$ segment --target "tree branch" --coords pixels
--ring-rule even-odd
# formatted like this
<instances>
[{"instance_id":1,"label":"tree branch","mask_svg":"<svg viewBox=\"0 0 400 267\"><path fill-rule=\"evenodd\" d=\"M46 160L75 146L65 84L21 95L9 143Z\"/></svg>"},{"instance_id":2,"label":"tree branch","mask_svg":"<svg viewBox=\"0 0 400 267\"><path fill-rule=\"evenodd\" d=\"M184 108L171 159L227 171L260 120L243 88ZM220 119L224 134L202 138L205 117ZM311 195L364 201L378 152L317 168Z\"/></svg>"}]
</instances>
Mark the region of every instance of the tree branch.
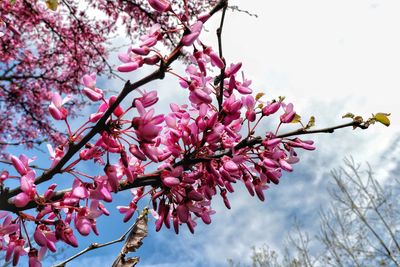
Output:
<instances>
[{"instance_id":1,"label":"tree branch","mask_svg":"<svg viewBox=\"0 0 400 267\"><path fill-rule=\"evenodd\" d=\"M244 139L240 142L232 149L228 149L216 154L202 158L192 158L189 156L174 164L173 167L182 166L189 166L203 162L207 162L214 159L218 159L224 156L232 156L233 151L263 143L262 142L263 138L259 136L251 139L247 138ZM148 174L140 175L131 183L126 183L126 181L120 182L119 192L134 188L145 186L152 186L156 187L161 185L160 175L163 170L159 170ZM338 129L349 127L356 127L360 126L358 122L352 122L344 124L310 131L305 130L302 128L295 131L276 136L279 138L302 135L313 133L331 133ZM8 198L4 198L4 195L10 195L11 192L4 191L4 193L0 195L0 210L7 210L12 212L16 212L31 209L37 207L38 204L34 201L29 202L25 207L19 208L15 207L9 200ZM56 192L51 200L56 201L61 200L65 193L73 190L70 188Z\"/></svg>"},{"instance_id":2,"label":"tree branch","mask_svg":"<svg viewBox=\"0 0 400 267\"><path fill-rule=\"evenodd\" d=\"M28 140L24 141L10 142L8 142L0 141L0 146L18 146L24 144L34 144L39 145L44 144L42 143L49 141L47 140Z\"/></svg>"},{"instance_id":3,"label":"tree branch","mask_svg":"<svg viewBox=\"0 0 400 267\"><path fill-rule=\"evenodd\" d=\"M220 111L222 110L223 96L224 80L226 65L225 59L223 58L222 39L222 33L225 16L226 10L228 6L226 2L226 6L223 9L221 17L220 25L216 32L218 41L219 56L224 63L224 67L221 70L219 78L220 78L219 91L217 91L218 110Z\"/></svg>"}]
</instances>

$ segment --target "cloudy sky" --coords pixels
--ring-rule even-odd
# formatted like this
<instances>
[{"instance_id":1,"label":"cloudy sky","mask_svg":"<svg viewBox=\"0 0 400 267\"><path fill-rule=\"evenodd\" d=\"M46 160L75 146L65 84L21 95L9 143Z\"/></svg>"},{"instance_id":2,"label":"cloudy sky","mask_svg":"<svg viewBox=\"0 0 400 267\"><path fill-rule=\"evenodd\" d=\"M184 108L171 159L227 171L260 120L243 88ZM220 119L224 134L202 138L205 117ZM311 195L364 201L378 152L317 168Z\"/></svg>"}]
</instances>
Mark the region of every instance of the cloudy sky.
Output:
<instances>
[{"instance_id":1,"label":"cloudy sky","mask_svg":"<svg viewBox=\"0 0 400 267\"><path fill-rule=\"evenodd\" d=\"M311 137L317 142L317 151L301 153L301 161L295 167L295 172L282 178L280 186L271 187L266 193L266 201L262 202L249 196L240 185L236 187L236 192L230 196L232 210L227 210L218 199L213 205L218 214L213 216L213 223L207 227L200 222L193 236L185 228L179 236L164 228L157 234L154 230L154 219L150 223L150 233L137 255L141 257L141 267L200 266L227 266L228 257L245 263L251 252L251 246L266 244L279 252L296 216L309 231L315 228L318 209L327 205L326 191L330 178L329 171L340 166L344 157L352 155L357 162L369 161L383 181L395 167L400 146L398 141L400 114L399 96L400 82L400 2L396 0L282 0L276 1L237 0L230 3L259 16L257 18L238 12L228 12L223 35L225 56L228 62L242 62L246 76L253 80L254 92L265 92L271 99L282 95L295 105L296 111L305 118L316 115L317 127L331 126L345 122L340 117L348 112L367 117L372 113L391 112L392 125L388 128L379 124L366 131L345 129L333 134L320 135ZM99 229L102 235L82 242L104 242L120 236L129 225L121 223L121 217L114 211L116 215L99 221ZM71 266L109 266L120 249L120 244L105 249L95 251L74 262ZM179 95L176 85L167 78L167 82L151 84L147 89L157 88L165 106ZM108 88L121 88L121 81L111 81L106 84ZM127 204L130 196L122 195L116 201L121 204ZM211 33L215 31L217 20L205 26ZM203 38L209 42L214 42L214 35L208 34ZM77 251L69 250L66 254L72 254Z\"/></svg>"}]
</instances>

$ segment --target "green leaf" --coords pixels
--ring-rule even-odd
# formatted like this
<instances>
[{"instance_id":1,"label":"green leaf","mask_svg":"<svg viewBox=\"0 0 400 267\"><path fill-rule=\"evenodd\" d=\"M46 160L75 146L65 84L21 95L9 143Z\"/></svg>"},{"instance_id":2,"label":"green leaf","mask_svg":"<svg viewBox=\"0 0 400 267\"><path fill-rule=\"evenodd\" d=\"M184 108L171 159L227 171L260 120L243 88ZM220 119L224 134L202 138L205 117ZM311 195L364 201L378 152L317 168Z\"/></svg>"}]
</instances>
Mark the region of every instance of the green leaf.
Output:
<instances>
[{"instance_id":1,"label":"green leaf","mask_svg":"<svg viewBox=\"0 0 400 267\"><path fill-rule=\"evenodd\" d=\"M353 119L355 115L351 113L346 113L346 114L341 117L344 118L352 118Z\"/></svg>"},{"instance_id":2,"label":"green leaf","mask_svg":"<svg viewBox=\"0 0 400 267\"><path fill-rule=\"evenodd\" d=\"M293 123L297 123L301 122L301 116L296 113L296 114L292 121L290 122Z\"/></svg>"},{"instance_id":3,"label":"green leaf","mask_svg":"<svg viewBox=\"0 0 400 267\"><path fill-rule=\"evenodd\" d=\"M255 99L257 101L266 94L262 93L264 92L260 92L256 94Z\"/></svg>"},{"instance_id":4,"label":"green leaf","mask_svg":"<svg viewBox=\"0 0 400 267\"><path fill-rule=\"evenodd\" d=\"M390 113L378 113L372 116L374 116L373 118L377 121L381 123L386 126L389 126L390 125L390 121L388 117L389 115L390 117Z\"/></svg>"},{"instance_id":5,"label":"green leaf","mask_svg":"<svg viewBox=\"0 0 400 267\"><path fill-rule=\"evenodd\" d=\"M308 123L307 124L305 128L306 129L308 129L314 126L315 126L315 117L313 116L311 116Z\"/></svg>"}]
</instances>

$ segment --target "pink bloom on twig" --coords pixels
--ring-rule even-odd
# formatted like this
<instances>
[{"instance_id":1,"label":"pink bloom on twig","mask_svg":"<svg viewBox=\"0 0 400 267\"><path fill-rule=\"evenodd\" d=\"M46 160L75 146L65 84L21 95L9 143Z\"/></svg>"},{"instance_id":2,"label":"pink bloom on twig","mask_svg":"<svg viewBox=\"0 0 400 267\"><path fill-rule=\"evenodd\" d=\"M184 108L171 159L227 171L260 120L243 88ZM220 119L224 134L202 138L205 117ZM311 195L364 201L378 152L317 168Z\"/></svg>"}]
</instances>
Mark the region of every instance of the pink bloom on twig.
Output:
<instances>
[{"instance_id":1,"label":"pink bloom on twig","mask_svg":"<svg viewBox=\"0 0 400 267\"><path fill-rule=\"evenodd\" d=\"M104 94L102 90L98 88L96 88L96 73L92 73L92 74L83 76L82 81L85 87L83 90L83 94L93 101L97 101L101 100L104 96Z\"/></svg>"},{"instance_id":2,"label":"pink bloom on twig","mask_svg":"<svg viewBox=\"0 0 400 267\"><path fill-rule=\"evenodd\" d=\"M7 262L11 260L11 256L13 258L12 262L13 266L17 266L19 261L20 256L26 255L27 253L24 248L25 241L26 240L21 238L16 235L12 235L14 236L10 236L10 239L8 247L6 251L5 260Z\"/></svg>"},{"instance_id":3,"label":"pink bloom on twig","mask_svg":"<svg viewBox=\"0 0 400 267\"><path fill-rule=\"evenodd\" d=\"M288 123L292 122L295 117L296 114L294 110L293 109L293 105L294 104L290 103L284 106L285 113L280 116L281 123Z\"/></svg>"},{"instance_id":4,"label":"pink bloom on twig","mask_svg":"<svg viewBox=\"0 0 400 267\"><path fill-rule=\"evenodd\" d=\"M190 28L190 33L183 36L181 41L184 46L189 46L193 44L198 38L201 32L203 26L203 22L199 21L195 22Z\"/></svg>"},{"instance_id":5,"label":"pink bloom on twig","mask_svg":"<svg viewBox=\"0 0 400 267\"><path fill-rule=\"evenodd\" d=\"M148 0L148 2L152 8L161 13L164 12L169 11L171 8L171 4L166 0Z\"/></svg>"},{"instance_id":6,"label":"pink bloom on twig","mask_svg":"<svg viewBox=\"0 0 400 267\"><path fill-rule=\"evenodd\" d=\"M68 111L62 106L71 99L71 96L66 96L66 97L62 99L60 95L57 93L53 93L52 97L52 101L48 108L50 115L56 120L65 120L68 114Z\"/></svg>"},{"instance_id":7,"label":"pink bloom on twig","mask_svg":"<svg viewBox=\"0 0 400 267\"><path fill-rule=\"evenodd\" d=\"M27 174L22 176L20 179L20 187L23 192L22 192L15 196L13 200L14 205L17 207L25 207L29 202L35 198L36 192L36 185L34 184L35 178L35 172L31 169Z\"/></svg>"},{"instance_id":8,"label":"pink bloom on twig","mask_svg":"<svg viewBox=\"0 0 400 267\"><path fill-rule=\"evenodd\" d=\"M42 247L41 250L46 250L48 249L53 252L56 252L56 248L55 243L57 240L55 232L51 231L46 225L42 224L37 226L33 236L37 244ZM44 251L41 252L44 253Z\"/></svg>"},{"instance_id":9,"label":"pink bloom on twig","mask_svg":"<svg viewBox=\"0 0 400 267\"><path fill-rule=\"evenodd\" d=\"M23 154L21 154L18 158L15 156L11 156L11 163L12 163L14 167L20 175L25 175L30 169L29 164L34 160L29 158Z\"/></svg>"}]
</instances>

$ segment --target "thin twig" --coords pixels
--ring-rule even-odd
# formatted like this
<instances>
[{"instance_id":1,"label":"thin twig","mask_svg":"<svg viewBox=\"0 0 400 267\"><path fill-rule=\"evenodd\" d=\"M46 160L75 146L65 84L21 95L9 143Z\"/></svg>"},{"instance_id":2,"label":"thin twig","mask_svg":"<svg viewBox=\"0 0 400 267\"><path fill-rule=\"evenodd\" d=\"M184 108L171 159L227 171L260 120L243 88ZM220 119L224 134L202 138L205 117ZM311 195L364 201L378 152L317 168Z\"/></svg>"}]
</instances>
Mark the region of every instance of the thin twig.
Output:
<instances>
[{"instance_id":1,"label":"thin twig","mask_svg":"<svg viewBox=\"0 0 400 267\"><path fill-rule=\"evenodd\" d=\"M27 141L12 142L8 142L0 141L0 146L16 146L26 144L35 144L39 145L44 144L42 143L49 141L47 140L25 140Z\"/></svg>"},{"instance_id":2,"label":"thin twig","mask_svg":"<svg viewBox=\"0 0 400 267\"><path fill-rule=\"evenodd\" d=\"M30 168L32 168L44 171L48 171L49 169L38 167L40 166L34 165L29 165ZM6 164L9 165L13 165L12 162L5 160L1 160L0 158L0 163Z\"/></svg>"},{"instance_id":3,"label":"thin twig","mask_svg":"<svg viewBox=\"0 0 400 267\"><path fill-rule=\"evenodd\" d=\"M220 111L222 110L223 96L224 82L225 74L226 64L225 60L223 56L222 39L222 33L225 17L226 10L228 6L228 1L226 0L226 4L222 11L220 25L216 32L218 41L218 44L219 56L224 63L224 67L221 70L219 78L220 78L219 91L217 91L218 110Z\"/></svg>"},{"instance_id":4,"label":"thin twig","mask_svg":"<svg viewBox=\"0 0 400 267\"><path fill-rule=\"evenodd\" d=\"M320 129L312 130L308 130L304 128L301 128L292 132L290 132L275 136L278 138L282 138L299 135L313 134L318 133L332 133L336 130L341 128L352 127L358 127L362 129L366 129L366 128L356 121L352 121L352 122L347 123L331 127L324 128Z\"/></svg>"},{"instance_id":5,"label":"thin twig","mask_svg":"<svg viewBox=\"0 0 400 267\"><path fill-rule=\"evenodd\" d=\"M80 256L90 251L104 247L117 243L122 242L126 239L126 237L133 228L135 227L136 223L136 221L122 236L117 239L104 243L99 244L97 243L93 243L91 244L87 247L76 254L67 259L60 263L55 265L52 266L54 267L64 267L67 263Z\"/></svg>"}]
</instances>

